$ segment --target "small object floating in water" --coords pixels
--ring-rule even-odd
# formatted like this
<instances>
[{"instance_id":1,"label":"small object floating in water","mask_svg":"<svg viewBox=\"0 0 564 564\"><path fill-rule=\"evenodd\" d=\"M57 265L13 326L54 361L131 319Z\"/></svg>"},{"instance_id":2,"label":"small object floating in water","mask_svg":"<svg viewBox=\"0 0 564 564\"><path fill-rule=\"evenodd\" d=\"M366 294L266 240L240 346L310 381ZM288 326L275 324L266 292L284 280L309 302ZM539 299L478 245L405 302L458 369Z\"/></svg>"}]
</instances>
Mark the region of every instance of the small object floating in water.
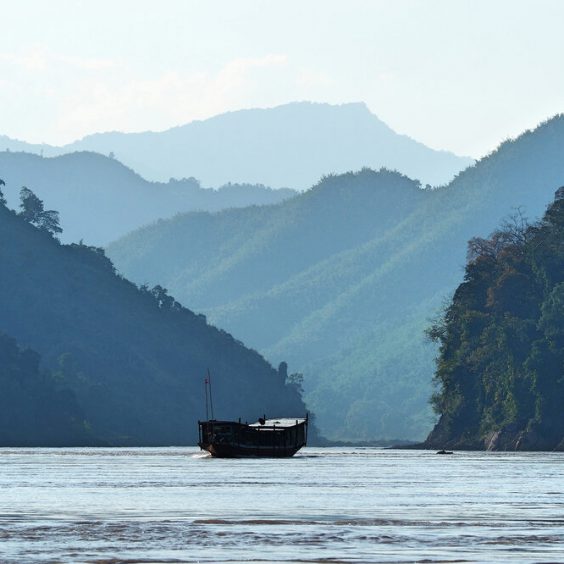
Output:
<instances>
[{"instance_id":1,"label":"small object floating in water","mask_svg":"<svg viewBox=\"0 0 564 564\"><path fill-rule=\"evenodd\" d=\"M208 451L213 457L226 458L257 457L291 457L307 443L308 415L304 418L288 419L267 419L263 416L257 423L249 424L238 422L217 420L199 421L199 445L201 449Z\"/></svg>"},{"instance_id":2,"label":"small object floating in water","mask_svg":"<svg viewBox=\"0 0 564 564\"><path fill-rule=\"evenodd\" d=\"M449 451L442 449L438 451L437 450L436 454L443 455L452 455L453 453L453 451Z\"/></svg>"}]
</instances>

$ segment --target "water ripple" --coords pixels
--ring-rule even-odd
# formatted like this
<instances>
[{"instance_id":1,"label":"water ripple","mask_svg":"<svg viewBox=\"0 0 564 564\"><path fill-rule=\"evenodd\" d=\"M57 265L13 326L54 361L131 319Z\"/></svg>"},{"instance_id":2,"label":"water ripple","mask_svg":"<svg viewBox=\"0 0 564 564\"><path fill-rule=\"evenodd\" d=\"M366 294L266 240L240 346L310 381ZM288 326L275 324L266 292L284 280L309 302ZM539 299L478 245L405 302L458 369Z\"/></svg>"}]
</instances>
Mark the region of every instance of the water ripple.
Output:
<instances>
[{"instance_id":1,"label":"water ripple","mask_svg":"<svg viewBox=\"0 0 564 564\"><path fill-rule=\"evenodd\" d=\"M215 460L190 448L158 448L150 449L0 449L0 562L124 564L131 563L256 562L352 563L383 562L553 562L564 562L564 455L557 453L459 453L447 463L425 452L372 449L305 449L302 455L286 460Z\"/></svg>"}]
</instances>

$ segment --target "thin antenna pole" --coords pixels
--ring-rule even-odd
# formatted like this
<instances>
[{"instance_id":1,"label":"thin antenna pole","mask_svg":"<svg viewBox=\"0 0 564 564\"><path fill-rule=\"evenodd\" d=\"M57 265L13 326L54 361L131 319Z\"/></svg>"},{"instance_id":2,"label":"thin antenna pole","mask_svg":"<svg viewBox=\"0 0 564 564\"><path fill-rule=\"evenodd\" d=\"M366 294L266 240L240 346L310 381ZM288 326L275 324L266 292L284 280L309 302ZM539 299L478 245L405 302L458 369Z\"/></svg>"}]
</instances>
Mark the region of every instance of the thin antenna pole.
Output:
<instances>
[{"instance_id":1,"label":"thin antenna pole","mask_svg":"<svg viewBox=\"0 0 564 564\"><path fill-rule=\"evenodd\" d=\"M212 421L214 418L213 397L212 395L211 376L210 372L208 367L208 380L209 390L210 402Z\"/></svg>"},{"instance_id":2,"label":"thin antenna pole","mask_svg":"<svg viewBox=\"0 0 564 564\"><path fill-rule=\"evenodd\" d=\"M204 381L205 387L205 395L206 415L206 421L209 421L208 402L208 380L206 377Z\"/></svg>"}]
</instances>

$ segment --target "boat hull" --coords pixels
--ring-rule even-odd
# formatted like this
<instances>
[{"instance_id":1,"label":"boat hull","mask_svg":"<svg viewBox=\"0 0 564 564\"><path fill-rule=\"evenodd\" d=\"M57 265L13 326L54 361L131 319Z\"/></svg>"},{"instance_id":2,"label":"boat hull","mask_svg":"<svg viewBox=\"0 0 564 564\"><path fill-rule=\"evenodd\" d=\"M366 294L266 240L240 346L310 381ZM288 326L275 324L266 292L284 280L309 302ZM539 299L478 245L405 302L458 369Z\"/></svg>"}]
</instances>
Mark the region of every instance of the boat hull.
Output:
<instances>
[{"instance_id":1,"label":"boat hull","mask_svg":"<svg viewBox=\"0 0 564 564\"><path fill-rule=\"evenodd\" d=\"M291 457L296 454L301 447L295 448L265 448L249 446L215 444L205 445L201 444L200 447L210 453L213 457L222 458L257 458L261 457L276 458L284 458Z\"/></svg>"},{"instance_id":2,"label":"boat hull","mask_svg":"<svg viewBox=\"0 0 564 564\"><path fill-rule=\"evenodd\" d=\"M307 426L308 422L307 418L299 420L272 420L266 423L249 425L238 422L212 420L199 422L199 447L208 452L214 457L223 458L256 458L260 457L277 458L286 458L294 455L307 443Z\"/></svg>"}]
</instances>

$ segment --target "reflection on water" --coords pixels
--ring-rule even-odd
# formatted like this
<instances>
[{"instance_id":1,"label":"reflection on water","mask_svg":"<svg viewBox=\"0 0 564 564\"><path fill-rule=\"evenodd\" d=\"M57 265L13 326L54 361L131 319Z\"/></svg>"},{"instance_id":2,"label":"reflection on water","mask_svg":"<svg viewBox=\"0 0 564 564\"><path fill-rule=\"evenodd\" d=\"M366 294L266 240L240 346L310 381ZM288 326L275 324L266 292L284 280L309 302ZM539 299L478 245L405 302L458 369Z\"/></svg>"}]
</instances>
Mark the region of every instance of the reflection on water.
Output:
<instances>
[{"instance_id":1,"label":"reflection on water","mask_svg":"<svg viewBox=\"0 0 564 564\"><path fill-rule=\"evenodd\" d=\"M564 562L564 453L507 454L461 453L446 457L420 451L395 451L365 448L305 449L290 460L215 460L193 448L147 449L0 449L0 562L90 562L100 564L135 562L476 562Z\"/></svg>"}]
</instances>

